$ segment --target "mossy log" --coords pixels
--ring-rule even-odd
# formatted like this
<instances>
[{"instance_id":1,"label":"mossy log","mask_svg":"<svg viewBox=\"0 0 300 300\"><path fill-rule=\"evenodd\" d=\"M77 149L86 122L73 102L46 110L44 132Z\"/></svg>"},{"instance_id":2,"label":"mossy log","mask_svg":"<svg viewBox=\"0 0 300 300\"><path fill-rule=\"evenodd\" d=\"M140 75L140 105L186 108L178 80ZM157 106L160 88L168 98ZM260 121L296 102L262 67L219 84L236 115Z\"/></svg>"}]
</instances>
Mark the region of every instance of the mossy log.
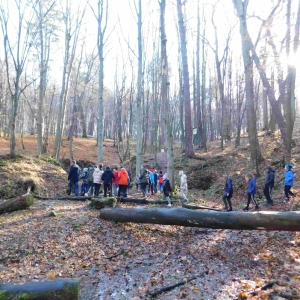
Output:
<instances>
[{"instance_id":1,"label":"mossy log","mask_svg":"<svg viewBox=\"0 0 300 300\"><path fill-rule=\"evenodd\" d=\"M136 198L118 198L121 203L127 203L144 204L168 204L168 201L166 200L152 200ZM171 198L171 202L179 202L179 200L172 200Z\"/></svg>"},{"instance_id":2,"label":"mossy log","mask_svg":"<svg viewBox=\"0 0 300 300\"><path fill-rule=\"evenodd\" d=\"M113 197L110 197L106 198L93 198L91 201L91 206L94 208L98 209L102 209L106 207L115 207L117 204L117 198Z\"/></svg>"},{"instance_id":3,"label":"mossy log","mask_svg":"<svg viewBox=\"0 0 300 300\"><path fill-rule=\"evenodd\" d=\"M26 209L31 206L34 202L34 199L32 195L31 194L27 194L16 198L5 201L0 204L0 214L2 214L19 210Z\"/></svg>"},{"instance_id":4,"label":"mossy log","mask_svg":"<svg viewBox=\"0 0 300 300\"><path fill-rule=\"evenodd\" d=\"M10 283L0 283L0 299L3 300L28 299L29 300L33 299L36 300L58 300L62 299L67 300L74 300L79 299L79 279L55 279L55 280L43 282L34 282L26 283L21 285L17 285Z\"/></svg>"},{"instance_id":5,"label":"mossy log","mask_svg":"<svg viewBox=\"0 0 300 300\"><path fill-rule=\"evenodd\" d=\"M268 230L291 231L300 231L300 212L274 212L270 211L248 212L240 212L236 211L230 212L204 211L196 211L184 208L176 208L172 209L166 208L137 208L127 209L116 208L112 209L103 209L100 213L100 218L104 220L112 220L118 222L146 223L151 224L176 225L190 227L210 228L219 229L248 230Z\"/></svg>"},{"instance_id":6,"label":"mossy log","mask_svg":"<svg viewBox=\"0 0 300 300\"><path fill-rule=\"evenodd\" d=\"M203 209L217 211L221 211L223 210L216 209L212 207L201 206L190 204L182 203L182 207L184 208L193 209Z\"/></svg>"},{"instance_id":7,"label":"mossy log","mask_svg":"<svg viewBox=\"0 0 300 300\"><path fill-rule=\"evenodd\" d=\"M34 195L34 198L41 200L66 200L83 201L90 200L94 197L90 196L76 196L60 195L48 197L44 197L36 195Z\"/></svg>"}]
</instances>

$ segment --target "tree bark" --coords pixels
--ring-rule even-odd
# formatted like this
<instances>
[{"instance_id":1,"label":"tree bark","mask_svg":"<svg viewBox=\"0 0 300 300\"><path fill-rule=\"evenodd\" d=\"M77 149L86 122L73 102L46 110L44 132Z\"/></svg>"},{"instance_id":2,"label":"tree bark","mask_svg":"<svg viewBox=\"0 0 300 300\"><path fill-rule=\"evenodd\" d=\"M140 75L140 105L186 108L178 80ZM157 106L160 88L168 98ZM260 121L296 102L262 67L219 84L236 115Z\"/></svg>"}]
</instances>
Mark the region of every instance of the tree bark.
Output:
<instances>
[{"instance_id":1,"label":"tree bark","mask_svg":"<svg viewBox=\"0 0 300 300\"><path fill-rule=\"evenodd\" d=\"M186 29L184 25L183 15L182 10L182 0L177 0L177 7L178 21L180 37L181 53L182 64L183 76L183 81L185 112L185 141L186 145L185 150L185 156L190 158L194 155L193 144L193 134L192 127L191 108L190 91L189 76L189 72L187 54L187 50Z\"/></svg>"},{"instance_id":2,"label":"tree bark","mask_svg":"<svg viewBox=\"0 0 300 300\"><path fill-rule=\"evenodd\" d=\"M32 205L34 201L32 195L26 195L13 199L8 200L0 204L0 215L6 213L13 212L19 210L26 209Z\"/></svg>"},{"instance_id":3,"label":"tree bark","mask_svg":"<svg viewBox=\"0 0 300 300\"><path fill-rule=\"evenodd\" d=\"M105 209L101 211L100 218L104 220L112 220L118 222L127 222L153 224L172 225L176 225L190 227L195 227L221 229L246 230L269 230L292 231L300 231L300 212L231 212L199 211L195 211L183 208L177 208L173 209L165 208L146 209L142 208L126 209L116 208L114 209Z\"/></svg>"},{"instance_id":4,"label":"tree bark","mask_svg":"<svg viewBox=\"0 0 300 300\"><path fill-rule=\"evenodd\" d=\"M0 283L0 293L4 292L4 299L21 299L21 297L25 299L37 299L50 300L55 299L74 300L79 299L79 279L62 279L56 279L52 281L38 282L30 282L20 285L9 283Z\"/></svg>"}]
</instances>

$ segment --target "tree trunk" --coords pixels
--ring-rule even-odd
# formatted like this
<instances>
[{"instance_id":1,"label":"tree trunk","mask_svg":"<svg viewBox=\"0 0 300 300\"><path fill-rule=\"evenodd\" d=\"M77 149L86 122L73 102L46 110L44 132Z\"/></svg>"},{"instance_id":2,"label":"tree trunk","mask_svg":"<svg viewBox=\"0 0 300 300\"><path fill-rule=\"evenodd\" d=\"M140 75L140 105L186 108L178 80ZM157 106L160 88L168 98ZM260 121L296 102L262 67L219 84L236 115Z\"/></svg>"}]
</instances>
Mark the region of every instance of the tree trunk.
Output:
<instances>
[{"instance_id":1,"label":"tree trunk","mask_svg":"<svg viewBox=\"0 0 300 300\"><path fill-rule=\"evenodd\" d=\"M12 199L5 201L2 203L0 203L0 214L2 214L19 210L26 209L32 205L33 203L33 196L31 195L25 195L14 199Z\"/></svg>"},{"instance_id":2,"label":"tree trunk","mask_svg":"<svg viewBox=\"0 0 300 300\"><path fill-rule=\"evenodd\" d=\"M300 231L300 212L255 212L251 213L239 212L226 212L204 211L194 211L189 209L181 208L170 209L168 208L157 208L153 209L143 208L126 209L117 208L113 209L105 209L100 211L100 218L104 220L111 220L117 222L126 222L151 224L176 225L190 227L195 227L221 229L248 230L269 230L292 231Z\"/></svg>"},{"instance_id":3,"label":"tree trunk","mask_svg":"<svg viewBox=\"0 0 300 300\"><path fill-rule=\"evenodd\" d=\"M4 293L3 295L4 299L37 299L50 300L55 299L74 300L79 299L79 279L65 279L61 278L50 281L40 282L30 282L22 284L23 285L8 283L0 283L0 294Z\"/></svg>"},{"instance_id":4,"label":"tree trunk","mask_svg":"<svg viewBox=\"0 0 300 300\"><path fill-rule=\"evenodd\" d=\"M203 109L201 103L201 95L200 74L200 17L199 10L200 10L199 6L199 2L198 1L197 12L197 33L196 64L196 101L193 102L196 102L197 123L195 127L197 127L198 144L200 149L204 147L203 131L202 112ZM202 64L204 63L202 60Z\"/></svg>"},{"instance_id":5,"label":"tree trunk","mask_svg":"<svg viewBox=\"0 0 300 300\"><path fill-rule=\"evenodd\" d=\"M178 21L180 37L181 53L182 64L183 76L183 86L185 114L185 156L190 158L194 155L193 144L193 134L192 125L191 110L190 91L189 76L189 72L187 54L187 50L186 29L184 23L182 9L182 0L177 0L177 7Z\"/></svg>"},{"instance_id":6,"label":"tree trunk","mask_svg":"<svg viewBox=\"0 0 300 300\"><path fill-rule=\"evenodd\" d=\"M142 105L142 92L143 70L143 57L142 46L143 48L142 41L142 9L141 0L139 0L138 3L137 17L138 21L138 67L137 88L137 92L136 103L137 107L136 116L137 137L136 156L136 173L137 175L140 171L142 163L142 140L143 136L142 129L142 114L143 110Z\"/></svg>"}]
</instances>

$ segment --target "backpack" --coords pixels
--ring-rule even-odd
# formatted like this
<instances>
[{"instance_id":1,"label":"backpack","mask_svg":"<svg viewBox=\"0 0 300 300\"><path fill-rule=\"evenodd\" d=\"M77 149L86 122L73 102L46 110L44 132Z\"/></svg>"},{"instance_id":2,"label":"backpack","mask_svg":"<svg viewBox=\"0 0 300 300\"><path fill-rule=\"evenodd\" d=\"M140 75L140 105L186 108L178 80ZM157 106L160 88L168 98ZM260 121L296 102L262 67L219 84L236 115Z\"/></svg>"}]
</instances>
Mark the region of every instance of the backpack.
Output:
<instances>
[{"instance_id":1,"label":"backpack","mask_svg":"<svg viewBox=\"0 0 300 300\"><path fill-rule=\"evenodd\" d=\"M159 175L159 177L158 181L161 185L162 184L164 180L163 179L163 175Z\"/></svg>"},{"instance_id":2,"label":"backpack","mask_svg":"<svg viewBox=\"0 0 300 300\"><path fill-rule=\"evenodd\" d=\"M87 177L89 181L93 181L93 174L95 169L91 167L88 169Z\"/></svg>"},{"instance_id":3,"label":"backpack","mask_svg":"<svg viewBox=\"0 0 300 300\"><path fill-rule=\"evenodd\" d=\"M78 177L78 182L80 180L81 176L81 169L78 165L77 173Z\"/></svg>"}]
</instances>

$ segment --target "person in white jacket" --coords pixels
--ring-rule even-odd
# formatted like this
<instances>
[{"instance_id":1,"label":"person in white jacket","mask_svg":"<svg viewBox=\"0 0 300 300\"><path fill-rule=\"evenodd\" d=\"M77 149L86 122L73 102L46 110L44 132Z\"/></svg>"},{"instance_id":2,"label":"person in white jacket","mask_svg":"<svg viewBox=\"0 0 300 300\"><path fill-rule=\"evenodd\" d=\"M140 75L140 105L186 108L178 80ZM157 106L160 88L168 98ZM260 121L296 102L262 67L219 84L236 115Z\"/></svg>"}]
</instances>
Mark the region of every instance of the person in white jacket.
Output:
<instances>
[{"instance_id":1,"label":"person in white jacket","mask_svg":"<svg viewBox=\"0 0 300 300\"><path fill-rule=\"evenodd\" d=\"M183 203L188 203L188 200L186 196L187 188L187 177L182 170L180 172L179 170L180 182L180 193L181 195L184 199Z\"/></svg>"},{"instance_id":2,"label":"person in white jacket","mask_svg":"<svg viewBox=\"0 0 300 300\"><path fill-rule=\"evenodd\" d=\"M93 180L95 188L95 196L98 197L99 195L99 193L101 185L102 180L101 179L102 175L104 171L102 169L102 164L100 164L99 167L96 168L93 174Z\"/></svg>"}]
</instances>

